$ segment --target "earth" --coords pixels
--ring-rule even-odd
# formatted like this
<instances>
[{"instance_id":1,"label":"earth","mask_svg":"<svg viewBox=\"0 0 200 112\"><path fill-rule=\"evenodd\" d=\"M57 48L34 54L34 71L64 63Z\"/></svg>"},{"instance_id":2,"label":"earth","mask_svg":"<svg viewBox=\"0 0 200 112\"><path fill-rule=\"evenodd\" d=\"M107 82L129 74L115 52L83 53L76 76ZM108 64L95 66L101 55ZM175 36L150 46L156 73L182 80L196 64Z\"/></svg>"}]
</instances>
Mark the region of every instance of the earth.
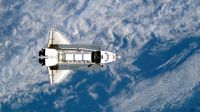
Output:
<instances>
[{"instance_id":1,"label":"earth","mask_svg":"<svg viewBox=\"0 0 200 112\"><path fill-rule=\"evenodd\" d=\"M0 0L0 99L0 112L56 112L54 111L64 112L156 112L160 111L165 112L200 112L200 13L200 0L166 0L162 1L152 0L73 0ZM49 81L48 72L46 67L42 67L34 57L38 55L39 49L47 47L48 33L52 28L62 32L72 43L91 44L100 44L103 50L111 51L120 54L122 58L116 62L104 65L104 69L88 70L78 70L74 72L60 84L52 86Z\"/></svg>"}]
</instances>

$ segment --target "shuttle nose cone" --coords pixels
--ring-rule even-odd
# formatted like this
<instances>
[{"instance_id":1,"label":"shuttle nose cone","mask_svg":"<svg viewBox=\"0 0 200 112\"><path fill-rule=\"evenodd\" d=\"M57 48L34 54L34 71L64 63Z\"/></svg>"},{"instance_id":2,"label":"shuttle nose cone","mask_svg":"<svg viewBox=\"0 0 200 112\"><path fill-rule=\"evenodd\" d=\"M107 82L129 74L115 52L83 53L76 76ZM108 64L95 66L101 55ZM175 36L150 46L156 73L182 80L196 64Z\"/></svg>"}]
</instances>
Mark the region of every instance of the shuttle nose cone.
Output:
<instances>
[{"instance_id":1,"label":"shuttle nose cone","mask_svg":"<svg viewBox=\"0 0 200 112\"><path fill-rule=\"evenodd\" d=\"M121 59L121 56L118 54L116 54L116 60Z\"/></svg>"}]
</instances>

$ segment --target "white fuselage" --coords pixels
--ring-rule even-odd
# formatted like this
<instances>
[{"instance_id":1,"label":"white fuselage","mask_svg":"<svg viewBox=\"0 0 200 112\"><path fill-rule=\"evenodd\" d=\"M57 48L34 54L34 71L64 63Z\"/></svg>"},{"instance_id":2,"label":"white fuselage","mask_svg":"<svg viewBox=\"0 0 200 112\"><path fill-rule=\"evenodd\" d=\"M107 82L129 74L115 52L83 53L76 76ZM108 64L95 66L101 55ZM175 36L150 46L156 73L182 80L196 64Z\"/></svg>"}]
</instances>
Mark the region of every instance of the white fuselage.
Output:
<instances>
[{"instance_id":1,"label":"white fuselage","mask_svg":"<svg viewBox=\"0 0 200 112\"><path fill-rule=\"evenodd\" d=\"M101 51L101 47L97 45L93 45L73 44L71 43L68 38L67 38L62 34L58 31L52 29L49 33L48 45L47 48L39 50L39 54L38 59L39 63L43 66L47 66L49 75L50 83L53 84L57 84L61 82L67 77L71 74L72 71L81 68L83 69L88 68L92 69L93 68L98 68L103 67L103 64L112 62L121 57L116 54L111 52L105 51Z\"/></svg>"},{"instance_id":2,"label":"white fuselage","mask_svg":"<svg viewBox=\"0 0 200 112\"><path fill-rule=\"evenodd\" d=\"M91 64L102 64L112 62L116 60L117 59L117 55L114 53L106 51L102 51L88 50L80 49L82 50L77 49L69 50L71 49L65 50L66 49L60 50L53 49L47 48L45 50L45 66L53 66L59 64ZM93 52L97 52L101 53L96 56L99 63L96 63L96 61L94 61L95 56L91 53Z\"/></svg>"}]
</instances>

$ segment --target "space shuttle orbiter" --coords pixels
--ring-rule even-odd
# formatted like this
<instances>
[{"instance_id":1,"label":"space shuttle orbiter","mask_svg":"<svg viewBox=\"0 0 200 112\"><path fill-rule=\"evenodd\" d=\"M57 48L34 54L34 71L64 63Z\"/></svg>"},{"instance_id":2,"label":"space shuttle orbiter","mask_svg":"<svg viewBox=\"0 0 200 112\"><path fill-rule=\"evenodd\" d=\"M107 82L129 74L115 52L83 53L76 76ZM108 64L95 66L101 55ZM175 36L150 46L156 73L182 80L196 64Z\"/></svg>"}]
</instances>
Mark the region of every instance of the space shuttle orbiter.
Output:
<instances>
[{"instance_id":1,"label":"space shuttle orbiter","mask_svg":"<svg viewBox=\"0 0 200 112\"><path fill-rule=\"evenodd\" d=\"M93 45L71 44L70 41L59 32L55 30L51 30L49 35L48 46L47 48L43 48L43 49L39 51L39 63L43 66L47 66L48 68L49 75L51 84L57 84L64 80L64 78L68 76L73 70L81 68L89 68L94 66L99 67L103 67L103 64L106 63L112 62L120 58L120 56L114 53L106 51L101 51L101 50L100 46L94 45Z\"/></svg>"}]
</instances>

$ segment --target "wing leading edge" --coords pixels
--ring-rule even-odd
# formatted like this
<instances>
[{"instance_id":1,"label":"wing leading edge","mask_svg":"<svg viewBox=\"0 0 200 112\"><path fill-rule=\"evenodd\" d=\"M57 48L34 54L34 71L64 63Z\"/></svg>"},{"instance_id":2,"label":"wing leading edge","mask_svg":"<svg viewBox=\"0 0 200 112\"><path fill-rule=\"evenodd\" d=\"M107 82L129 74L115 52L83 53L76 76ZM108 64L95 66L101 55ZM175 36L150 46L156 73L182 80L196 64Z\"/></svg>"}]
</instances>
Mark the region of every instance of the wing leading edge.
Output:
<instances>
[{"instance_id":1,"label":"wing leading edge","mask_svg":"<svg viewBox=\"0 0 200 112\"><path fill-rule=\"evenodd\" d=\"M65 44L70 44L70 41L64 36L59 32L55 30L51 30L49 35L48 46L49 47L52 45L60 44L63 45L61 44L67 45Z\"/></svg>"},{"instance_id":2,"label":"wing leading edge","mask_svg":"<svg viewBox=\"0 0 200 112\"><path fill-rule=\"evenodd\" d=\"M49 66L48 69L50 81L51 84L57 84L61 82L67 77L71 74L69 73L72 73L72 70L51 70Z\"/></svg>"}]
</instances>

